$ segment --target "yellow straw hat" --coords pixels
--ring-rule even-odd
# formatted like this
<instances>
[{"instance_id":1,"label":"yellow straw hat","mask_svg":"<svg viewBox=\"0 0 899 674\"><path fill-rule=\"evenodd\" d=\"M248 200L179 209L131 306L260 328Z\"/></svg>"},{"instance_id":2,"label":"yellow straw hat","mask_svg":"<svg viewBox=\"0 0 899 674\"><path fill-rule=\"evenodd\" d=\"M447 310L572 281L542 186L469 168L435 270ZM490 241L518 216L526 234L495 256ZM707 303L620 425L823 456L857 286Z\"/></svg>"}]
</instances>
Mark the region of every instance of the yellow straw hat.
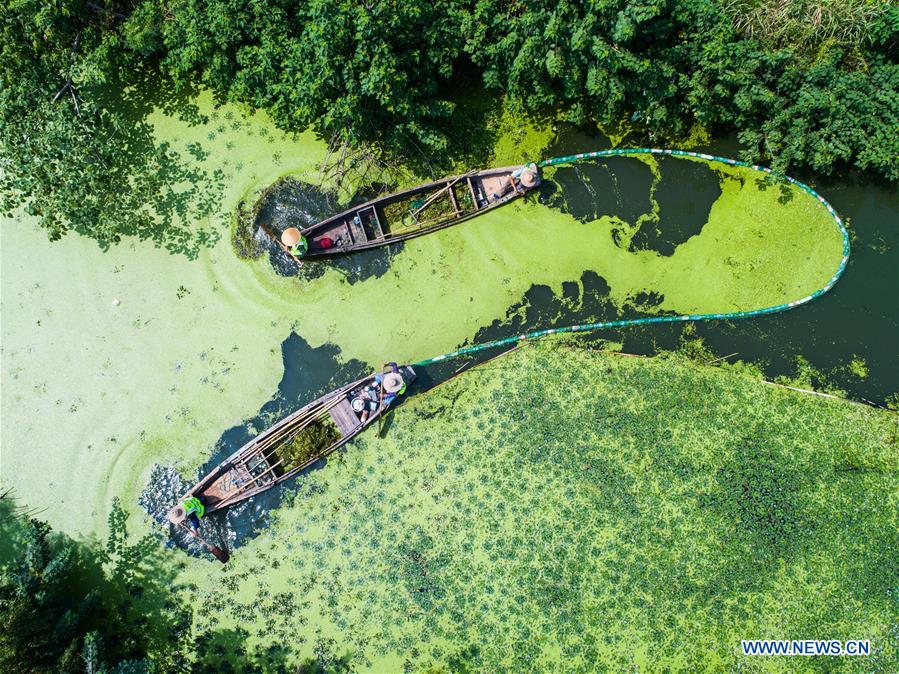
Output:
<instances>
[{"instance_id":1,"label":"yellow straw hat","mask_svg":"<svg viewBox=\"0 0 899 674\"><path fill-rule=\"evenodd\" d=\"M284 230L281 235L281 240L284 245L290 248L297 244L301 236L300 229L293 227Z\"/></svg>"},{"instance_id":2,"label":"yellow straw hat","mask_svg":"<svg viewBox=\"0 0 899 674\"><path fill-rule=\"evenodd\" d=\"M537 182L537 176L536 172L530 169L527 169L522 172L520 179L522 185L526 187L530 188L535 186Z\"/></svg>"}]
</instances>

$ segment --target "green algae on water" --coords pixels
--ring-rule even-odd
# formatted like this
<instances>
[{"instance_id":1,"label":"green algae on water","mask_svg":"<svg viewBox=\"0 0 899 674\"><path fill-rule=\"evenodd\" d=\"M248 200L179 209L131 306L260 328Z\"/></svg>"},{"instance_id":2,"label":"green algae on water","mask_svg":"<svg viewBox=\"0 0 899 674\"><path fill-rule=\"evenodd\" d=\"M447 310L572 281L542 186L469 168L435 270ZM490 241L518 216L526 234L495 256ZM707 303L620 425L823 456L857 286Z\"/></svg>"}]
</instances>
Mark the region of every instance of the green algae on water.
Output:
<instances>
[{"instance_id":1,"label":"green algae on water","mask_svg":"<svg viewBox=\"0 0 899 674\"><path fill-rule=\"evenodd\" d=\"M361 671L419 671L448 662L463 662L469 671L730 670L745 666L735 646L743 639L807 633L811 623L839 640L865 635L880 651L869 664L889 670L898 657L889 636L894 617L892 558L896 543L895 510L899 468L890 438L896 415L854 404L777 389L745 375L670 358L628 358L554 345L537 345L518 350L409 401L397 410L386 438L365 434L344 453L340 463L306 475L265 532L239 550L223 574L208 574L208 563L193 563L188 575L197 586L190 603L201 608L197 624L246 625L252 644L286 643L296 658L312 653L317 639L333 639ZM812 660L789 661L791 671L813 670Z\"/></svg>"},{"instance_id":2,"label":"green algae on water","mask_svg":"<svg viewBox=\"0 0 899 674\"><path fill-rule=\"evenodd\" d=\"M254 415L275 392L283 370L280 343L295 332L314 348L334 344L342 362L360 361L374 367L386 359L411 362L456 349L519 304L534 285L559 295L588 271L606 280L611 306L624 307L649 294L664 300L646 311L688 313L758 308L802 297L821 285L840 261L838 234L815 201L801 192L784 202L778 189L764 189L732 168L721 175L722 192L701 232L678 247L670 258L617 245L613 233L629 231L639 224L607 216L585 223L533 199L518 202L455 227L407 242L392 253L386 273L354 282L333 266L312 281L276 275L266 256L250 261L239 260L226 236L214 237L193 261L134 240L102 254L91 241L72 236L50 245L24 214L2 228L3 372L3 480L33 505L52 504L46 515L52 525L70 533L101 531L113 495L132 509L153 465L177 463L186 473L208 460L223 431ZM327 147L310 133L291 138L274 129L263 114L247 119L231 106L216 108L207 94L197 101L203 124L155 114L152 119L160 139L179 150L202 147L195 155L208 176L221 173L218 210L197 225L227 233L238 204L285 174L314 185ZM513 151L517 145L501 135L494 155L498 163L522 160ZM552 131L530 125L526 147L545 148Z\"/></svg>"}]
</instances>

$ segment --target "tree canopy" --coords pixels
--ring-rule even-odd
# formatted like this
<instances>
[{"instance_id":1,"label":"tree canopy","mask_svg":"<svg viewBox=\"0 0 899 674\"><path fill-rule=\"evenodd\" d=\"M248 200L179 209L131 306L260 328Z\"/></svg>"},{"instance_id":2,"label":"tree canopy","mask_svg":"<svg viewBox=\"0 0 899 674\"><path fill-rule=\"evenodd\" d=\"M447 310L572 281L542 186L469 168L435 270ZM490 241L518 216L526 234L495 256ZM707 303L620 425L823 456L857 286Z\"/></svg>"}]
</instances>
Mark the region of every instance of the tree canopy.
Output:
<instances>
[{"instance_id":1,"label":"tree canopy","mask_svg":"<svg viewBox=\"0 0 899 674\"><path fill-rule=\"evenodd\" d=\"M0 671L27 674L59 674L67 671L100 674L146 674L150 672L296 672L300 674L344 674L350 671L348 657L325 649L295 666L288 663L286 649L278 647L257 648L248 645L245 630L193 630L193 608L178 594L177 569L161 544L151 534L135 541L126 528L128 517L118 501L114 499L108 518L109 533L105 546L73 540L23 511L8 491L0 494L0 587Z\"/></svg>"},{"instance_id":2,"label":"tree canopy","mask_svg":"<svg viewBox=\"0 0 899 674\"><path fill-rule=\"evenodd\" d=\"M175 219L199 199L197 191L174 187L210 178L189 167L172 149L155 141L145 118L149 110L204 87L219 99L267 111L281 128L294 131L312 128L331 143L351 148L367 145L397 157L425 156L439 164L448 147L447 130L456 108L450 86L462 72L479 78L488 92L517 101L525 110L558 113L577 123L630 124L653 143L678 143L696 126L738 133L750 160L771 162L777 170L807 168L823 174L852 167L889 180L899 179L899 50L899 7L865 0L681 0L449 0L441 2L322 0L60 0L54 3L14 0L0 9L0 189L5 213L24 204L55 239L72 229L109 245L128 235L151 238L173 250L194 254L197 246Z\"/></svg>"}]
</instances>

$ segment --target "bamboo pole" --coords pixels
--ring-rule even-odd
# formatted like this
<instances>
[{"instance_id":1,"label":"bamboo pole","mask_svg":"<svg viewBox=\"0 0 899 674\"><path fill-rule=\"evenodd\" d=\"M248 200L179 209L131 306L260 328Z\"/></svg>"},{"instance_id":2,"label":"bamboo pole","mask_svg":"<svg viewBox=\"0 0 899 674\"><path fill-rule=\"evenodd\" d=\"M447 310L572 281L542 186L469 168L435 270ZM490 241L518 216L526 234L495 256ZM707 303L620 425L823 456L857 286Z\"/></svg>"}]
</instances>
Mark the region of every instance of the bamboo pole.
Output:
<instances>
[{"instance_id":1,"label":"bamboo pole","mask_svg":"<svg viewBox=\"0 0 899 674\"><path fill-rule=\"evenodd\" d=\"M283 429L262 448L256 448L242 460L234 465L231 470L246 467L252 459L262 454L264 460L268 462L277 449L279 441L285 440L290 436L294 435L321 417L340 402L345 394L343 393L318 408L313 418L309 418L309 415L303 415L304 423L298 427L291 425ZM216 506L217 509L221 509L238 496L247 491L246 484L240 487ZM251 477L247 484L255 484L259 479L273 470L285 460L281 459L271 466L260 475ZM266 455L265 453L268 449L272 450Z\"/></svg>"},{"instance_id":2,"label":"bamboo pole","mask_svg":"<svg viewBox=\"0 0 899 674\"><path fill-rule=\"evenodd\" d=\"M382 379L381 383L379 387L379 404L377 413L378 417L378 436L380 437L382 429L383 416L382 412L383 408L384 380L383 382L384 369L385 369L387 365L386 363L381 365L381 371Z\"/></svg>"},{"instance_id":3,"label":"bamboo pole","mask_svg":"<svg viewBox=\"0 0 899 674\"><path fill-rule=\"evenodd\" d=\"M180 525L200 541L208 550L212 554L222 563L224 564L228 562L230 557L228 553L220 548L209 543L198 534L198 533L181 522Z\"/></svg>"},{"instance_id":4,"label":"bamboo pole","mask_svg":"<svg viewBox=\"0 0 899 674\"><path fill-rule=\"evenodd\" d=\"M466 176L459 176L448 183L432 196L420 207L411 213L411 217L413 218L428 206L446 191L450 189L457 182L463 177L467 177L468 173Z\"/></svg>"},{"instance_id":5,"label":"bamboo pole","mask_svg":"<svg viewBox=\"0 0 899 674\"><path fill-rule=\"evenodd\" d=\"M330 409L339 404L346 394L342 393L330 400L310 410L268 437L237 463L235 467L244 466L254 457L270 448L289 434L297 432L305 428L314 421L323 417Z\"/></svg>"}]
</instances>

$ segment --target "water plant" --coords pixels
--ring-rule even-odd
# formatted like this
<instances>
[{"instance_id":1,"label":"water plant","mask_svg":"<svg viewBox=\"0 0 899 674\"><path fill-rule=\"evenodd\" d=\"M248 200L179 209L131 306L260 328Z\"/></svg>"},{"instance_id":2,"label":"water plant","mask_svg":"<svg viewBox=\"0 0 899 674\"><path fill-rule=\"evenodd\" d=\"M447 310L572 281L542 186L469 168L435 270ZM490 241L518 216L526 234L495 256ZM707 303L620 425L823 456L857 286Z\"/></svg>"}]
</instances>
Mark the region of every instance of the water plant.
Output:
<instances>
[{"instance_id":1,"label":"water plant","mask_svg":"<svg viewBox=\"0 0 899 674\"><path fill-rule=\"evenodd\" d=\"M335 424L329 419L320 419L309 424L294 435L277 449L277 454L284 459L286 468L302 465L317 456L340 438L340 433Z\"/></svg>"}]
</instances>

